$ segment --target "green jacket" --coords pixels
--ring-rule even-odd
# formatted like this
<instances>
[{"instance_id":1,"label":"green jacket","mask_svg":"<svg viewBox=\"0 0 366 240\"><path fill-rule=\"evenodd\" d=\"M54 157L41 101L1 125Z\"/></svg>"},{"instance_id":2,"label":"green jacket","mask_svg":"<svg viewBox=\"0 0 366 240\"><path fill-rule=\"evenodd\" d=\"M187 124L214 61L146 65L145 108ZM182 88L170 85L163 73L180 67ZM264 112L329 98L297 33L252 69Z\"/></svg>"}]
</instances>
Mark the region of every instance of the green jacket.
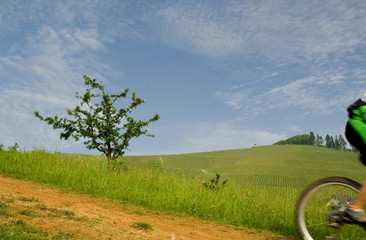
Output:
<instances>
[{"instance_id":1,"label":"green jacket","mask_svg":"<svg viewBox=\"0 0 366 240\"><path fill-rule=\"evenodd\" d=\"M363 99L358 99L358 100L347 108L348 113L349 117L348 123L351 125L360 136L365 144L366 144L366 101L361 100Z\"/></svg>"},{"instance_id":2,"label":"green jacket","mask_svg":"<svg viewBox=\"0 0 366 240\"><path fill-rule=\"evenodd\" d=\"M366 121L366 102L362 101L364 100L359 99L347 109L349 114L349 118L357 120Z\"/></svg>"}]
</instances>

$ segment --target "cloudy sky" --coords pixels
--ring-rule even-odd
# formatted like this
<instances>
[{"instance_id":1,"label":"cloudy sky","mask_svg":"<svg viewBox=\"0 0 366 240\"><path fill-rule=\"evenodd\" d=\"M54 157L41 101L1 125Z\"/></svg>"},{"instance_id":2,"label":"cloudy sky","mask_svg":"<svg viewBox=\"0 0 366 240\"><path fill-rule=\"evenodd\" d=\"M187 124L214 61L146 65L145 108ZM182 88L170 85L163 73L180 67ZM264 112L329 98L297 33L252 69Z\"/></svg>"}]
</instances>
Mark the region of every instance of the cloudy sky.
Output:
<instances>
[{"instance_id":1,"label":"cloudy sky","mask_svg":"<svg viewBox=\"0 0 366 240\"><path fill-rule=\"evenodd\" d=\"M39 110L44 116L65 115L67 106L71 108L79 103L74 93L85 91L82 73L102 81L109 93L120 93L127 87L133 90L147 102L138 108L134 116L144 121L159 112L161 119L147 127L156 138L141 137L131 142L129 154L162 154L196 152L226 149L247 148L253 145L269 145L295 135L309 133L338 135L344 132L347 105L366 94L366 1L256 1L133 1L62 1L32 0L14 1L0 0L0 143L9 146L16 142L25 149L41 146L62 152L97 153L86 149L81 142L59 140L59 133L33 116L33 110Z\"/></svg>"}]
</instances>

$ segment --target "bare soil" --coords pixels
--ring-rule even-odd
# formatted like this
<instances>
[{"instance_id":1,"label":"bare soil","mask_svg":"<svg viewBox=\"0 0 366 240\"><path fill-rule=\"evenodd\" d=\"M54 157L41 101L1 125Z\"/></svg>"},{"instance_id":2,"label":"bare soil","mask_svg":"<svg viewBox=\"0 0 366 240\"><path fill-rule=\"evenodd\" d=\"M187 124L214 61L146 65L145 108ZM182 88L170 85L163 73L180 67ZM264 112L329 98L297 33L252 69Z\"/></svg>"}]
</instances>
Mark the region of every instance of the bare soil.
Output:
<instances>
[{"instance_id":1,"label":"bare soil","mask_svg":"<svg viewBox=\"0 0 366 240\"><path fill-rule=\"evenodd\" d=\"M266 233L240 229L195 219L196 218L171 216L150 211L148 211L138 207L126 206L104 199L71 193L58 189L26 181L0 176L0 200L7 200L12 204L12 208L17 210L18 214L0 218L1 223L17 219L37 227L51 233L70 233L78 239L96 239L100 240L115 239L145 239L198 240L216 240L227 239L234 240L238 239L243 240L247 239L254 240L286 239L281 237ZM151 229L137 228L140 226L151 226Z\"/></svg>"}]
</instances>

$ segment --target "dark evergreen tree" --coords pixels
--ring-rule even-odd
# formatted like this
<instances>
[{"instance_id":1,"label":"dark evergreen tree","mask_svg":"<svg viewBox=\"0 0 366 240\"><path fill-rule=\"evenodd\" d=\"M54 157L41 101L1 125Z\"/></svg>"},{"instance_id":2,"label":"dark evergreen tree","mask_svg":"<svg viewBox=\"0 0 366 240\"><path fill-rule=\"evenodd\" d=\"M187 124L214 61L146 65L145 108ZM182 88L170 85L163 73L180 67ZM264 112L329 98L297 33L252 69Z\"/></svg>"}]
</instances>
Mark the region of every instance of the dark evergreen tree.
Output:
<instances>
[{"instance_id":1,"label":"dark evergreen tree","mask_svg":"<svg viewBox=\"0 0 366 240\"><path fill-rule=\"evenodd\" d=\"M340 136L339 134L338 141L339 139L340 148L341 150L346 151L347 149L347 143L341 134Z\"/></svg>"},{"instance_id":2,"label":"dark evergreen tree","mask_svg":"<svg viewBox=\"0 0 366 240\"><path fill-rule=\"evenodd\" d=\"M335 144L333 136L330 136L330 147L328 148L335 149Z\"/></svg>"},{"instance_id":3,"label":"dark evergreen tree","mask_svg":"<svg viewBox=\"0 0 366 240\"><path fill-rule=\"evenodd\" d=\"M330 136L328 133L325 137L325 142L323 138L323 137L318 134L315 135L314 132L310 132L310 134L297 135L293 137L288 138L288 139L277 142L273 145L285 145L289 144L308 145L323 146L324 143L326 147L332 149L336 149L344 151L355 151L354 147L351 149L347 149L347 143L343 137L344 136L340 135Z\"/></svg>"},{"instance_id":4,"label":"dark evergreen tree","mask_svg":"<svg viewBox=\"0 0 366 240\"><path fill-rule=\"evenodd\" d=\"M341 149L339 139L338 141L338 136L335 136L334 144L334 148L338 150L340 150Z\"/></svg>"},{"instance_id":5,"label":"dark evergreen tree","mask_svg":"<svg viewBox=\"0 0 366 240\"><path fill-rule=\"evenodd\" d=\"M315 145L316 141L315 136L313 132L310 132L309 137L309 145Z\"/></svg>"},{"instance_id":6,"label":"dark evergreen tree","mask_svg":"<svg viewBox=\"0 0 366 240\"><path fill-rule=\"evenodd\" d=\"M331 148L331 146L330 139L331 139L329 135L327 134L325 138L325 145L327 148Z\"/></svg>"},{"instance_id":7,"label":"dark evergreen tree","mask_svg":"<svg viewBox=\"0 0 366 240\"><path fill-rule=\"evenodd\" d=\"M317 134L316 137L316 145L319 146L324 144L324 142L323 137Z\"/></svg>"}]
</instances>

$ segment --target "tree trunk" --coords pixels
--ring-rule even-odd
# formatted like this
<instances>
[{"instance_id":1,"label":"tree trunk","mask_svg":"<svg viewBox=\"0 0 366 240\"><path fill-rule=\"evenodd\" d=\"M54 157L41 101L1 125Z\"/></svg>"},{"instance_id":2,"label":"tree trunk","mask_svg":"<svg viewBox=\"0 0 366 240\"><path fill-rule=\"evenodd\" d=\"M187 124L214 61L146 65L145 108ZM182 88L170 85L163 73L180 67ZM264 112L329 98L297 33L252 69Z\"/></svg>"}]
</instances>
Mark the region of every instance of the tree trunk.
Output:
<instances>
[{"instance_id":1,"label":"tree trunk","mask_svg":"<svg viewBox=\"0 0 366 240\"><path fill-rule=\"evenodd\" d=\"M114 163L113 165L113 160L111 156L109 155L107 155L108 165L108 169L111 171L113 171L113 167Z\"/></svg>"}]
</instances>

